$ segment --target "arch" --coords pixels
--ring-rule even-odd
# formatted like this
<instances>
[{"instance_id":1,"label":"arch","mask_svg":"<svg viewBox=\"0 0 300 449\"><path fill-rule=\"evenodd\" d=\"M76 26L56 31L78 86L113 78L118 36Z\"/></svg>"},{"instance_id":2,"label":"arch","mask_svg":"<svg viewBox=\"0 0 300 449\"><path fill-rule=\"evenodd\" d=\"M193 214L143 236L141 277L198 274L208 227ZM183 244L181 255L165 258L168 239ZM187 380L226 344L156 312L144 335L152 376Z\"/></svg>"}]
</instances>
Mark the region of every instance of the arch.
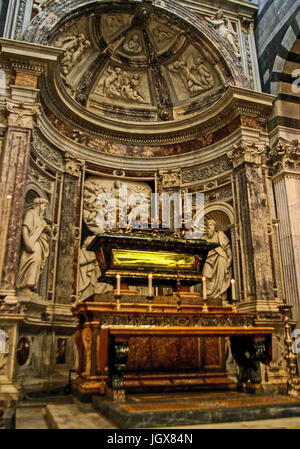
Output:
<instances>
[{"instance_id":1,"label":"arch","mask_svg":"<svg viewBox=\"0 0 300 449\"><path fill-rule=\"evenodd\" d=\"M40 189L39 186L32 182L28 182L25 195L25 208L24 212L26 212L32 205L35 198L42 198L48 201L49 203L47 207L45 212L46 218L50 218L50 209L51 205L49 199L43 190Z\"/></svg>"},{"instance_id":2,"label":"arch","mask_svg":"<svg viewBox=\"0 0 300 449\"><path fill-rule=\"evenodd\" d=\"M31 22L24 34L23 39L29 42L33 42L43 45L49 45L49 41L54 30L58 29L66 23L85 15L93 14L94 12L111 6L112 2L100 2L96 0L78 0L76 3L72 0L56 0L47 5ZM218 51L232 76L235 85L240 87L251 88L245 75L241 64L237 56L233 54L230 44L225 41L203 18L188 10L172 0L167 0L162 3L158 0L153 0L151 3L152 7L159 9L166 14L175 16L178 23L184 23L189 29L191 33L195 31L199 33L204 41L208 41L213 48ZM129 3L136 3L140 5L138 0ZM121 4L125 6L125 2Z\"/></svg>"},{"instance_id":3,"label":"arch","mask_svg":"<svg viewBox=\"0 0 300 449\"><path fill-rule=\"evenodd\" d=\"M229 204L225 203L215 203L215 204L204 207L204 215L205 219L212 219L216 221L217 226L219 230L225 231L229 229L234 222L234 217L233 208Z\"/></svg>"}]
</instances>

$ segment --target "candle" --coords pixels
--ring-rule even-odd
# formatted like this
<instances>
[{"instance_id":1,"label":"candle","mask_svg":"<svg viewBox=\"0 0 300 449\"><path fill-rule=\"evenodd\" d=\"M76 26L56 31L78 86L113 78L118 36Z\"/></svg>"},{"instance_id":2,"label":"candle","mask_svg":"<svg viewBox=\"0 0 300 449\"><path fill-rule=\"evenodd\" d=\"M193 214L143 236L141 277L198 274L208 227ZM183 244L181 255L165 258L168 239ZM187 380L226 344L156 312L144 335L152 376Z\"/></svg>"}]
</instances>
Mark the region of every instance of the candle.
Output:
<instances>
[{"instance_id":1,"label":"candle","mask_svg":"<svg viewBox=\"0 0 300 449\"><path fill-rule=\"evenodd\" d=\"M154 275L150 274L148 276L148 296L153 296L153 292L152 283L153 276Z\"/></svg>"},{"instance_id":2,"label":"candle","mask_svg":"<svg viewBox=\"0 0 300 449\"><path fill-rule=\"evenodd\" d=\"M202 289L203 299L207 299L206 284L206 278L204 277L202 277Z\"/></svg>"},{"instance_id":3,"label":"candle","mask_svg":"<svg viewBox=\"0 0 300 449\"><path fill-rule=\"evenodd\" d=\"M236 299L236 295L235 280L233 279L231 279L232 295L232 300L235 301Z\"/></svg>"},{"instance_id":4,"label":"candle","mask_svg":"<svg viewBox=\"0 0 300 449\"><path fill-rule=\"evenodd\" d=\"M117 285L117 295L120 295L121 285L121 277L118 273L116 277Z\"/></svg>"}]
</instances>

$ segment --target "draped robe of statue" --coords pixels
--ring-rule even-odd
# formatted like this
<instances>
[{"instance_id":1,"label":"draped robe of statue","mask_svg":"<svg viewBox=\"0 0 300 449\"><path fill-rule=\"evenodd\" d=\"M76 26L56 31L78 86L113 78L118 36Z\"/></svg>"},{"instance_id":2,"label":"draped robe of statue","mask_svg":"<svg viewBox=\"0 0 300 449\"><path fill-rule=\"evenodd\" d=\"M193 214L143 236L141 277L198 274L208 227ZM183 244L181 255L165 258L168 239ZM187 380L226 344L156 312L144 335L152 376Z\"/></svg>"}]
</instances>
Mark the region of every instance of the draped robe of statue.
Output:
<instances>
[{"instance_id":1,"label":"draped robe of statue","mask_svg":"<svg viewBox=\"0 0 300 449\"><path fill-rule=\"evenodd\" d=\"M32 290L37 286L41 272L45 265L49 252L48 236L46 232L47 224L40 211L39 206L36 206L26 212L24 219L22 236L23 248L20 261L18 275L16 281L16 287L19 289L27 289ZM26 233L24 228L27 228L28 233Z\"/></svg>"},{"instance_id":2,"label":"draped robe of statue","mask_svg":"<svg viewBox=\"0 0 300 449\"><path fill-rule=\"evenodd\" d=\"M203 270L202 275L206 277L207 297L226 297L226 292L230 285L232 274L231 266L232 258L232 254L229 240L223 231L215 231L212 237L208 238L207 241L220 244L219 246L209 252L206 259Z\"/></svg>"},{"instance_id":3,"label":"draped robe of statue","mask_svg":"<svg viewBox=\"0 0 300 449\"><path fill-rule=\"evenodd\" d=\"M97 263L95 253L86 249L88 245L94 237L94 236L90 237L87 237L80 251L79 256L79 287L80 301L86 299L90 296L95 293L102 294L112 289L110 285L106 283L102 283L98 282L99 277L101 276L101 272Z\"/></svg>"}]
</instances>

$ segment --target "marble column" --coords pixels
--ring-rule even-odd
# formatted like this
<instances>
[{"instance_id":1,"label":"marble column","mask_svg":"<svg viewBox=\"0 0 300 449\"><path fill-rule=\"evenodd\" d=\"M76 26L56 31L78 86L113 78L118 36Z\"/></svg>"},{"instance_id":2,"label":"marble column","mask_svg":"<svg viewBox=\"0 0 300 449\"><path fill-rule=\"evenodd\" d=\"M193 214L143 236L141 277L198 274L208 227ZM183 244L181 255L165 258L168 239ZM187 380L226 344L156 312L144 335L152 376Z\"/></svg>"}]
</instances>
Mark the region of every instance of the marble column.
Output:
<instances>
[{"instance_id":1,"label":"marble column","mask_svg":"<svg viewBox=\"0 0 300 449\"><path fill-rule=\"evenodd\" d=\"M8 124L5 142L2 148L0 170L0 197L1 237L2 243L0 253L0 266L1 270L0 291L0 298L4 298L6 302L16 302L15 281L18 268L18 263L21 235L24 205L25 193L25 189L30 148L31 135L34 124L35 116L38 110L39 105L35 103L38 92L36 88L38 77L31 74L17 73L15 83L11 88L12 93L11 98L6 100L6 105L8 116ZM31 87L24 87L24 79L27 78L27 84Z\"/></svg>"},{"instance_id":2,"label":"marble column","mask_svg":"<svg viewBox=\"0 0 300 449\"><path fill-rule=\"evenodd\" d=\"M240 310L255 311L277 311L277 305L275 301L273 271L272 267L271 244L269 232L270 219L267 204L266 190L262 170L262 156L265 147L243 141L226 154L233 163L233 186L234 190L236 221L238 226L240 249L240 257L241 293L242 301L239 305Z\"/></svg>"},{"instance_id":3,"label":"marble column","mask_svg":"<svg viewBox=\"0 0 300 449\"><path fill-rule=\"evenodd\" d=\"M269 152L269 164L272 168L273 172L272 183L273 181L278 223L278 231L280 243L285 291L286 299L288 304L293 306L293 319L300 322L300 234L300 145L298 141L287 141L280 138Z\"/></svg>"},{"instance_id":4,"label":"marble column","mask_svg":"<svg viewBox=\"0 0 300 449\"><path fill-rule=\"evenodd\" d=\"M80 238L82 199L82 184L84 172L84 162L66 154L65 157L65 168L61 209L60 231L58 249L58 257L56 281L56 287L55 304L66 304L69 310L70 304L76 301L78 295L77 286L78 262L78 257L80 246Z\"/></svg>"}]
</instances>

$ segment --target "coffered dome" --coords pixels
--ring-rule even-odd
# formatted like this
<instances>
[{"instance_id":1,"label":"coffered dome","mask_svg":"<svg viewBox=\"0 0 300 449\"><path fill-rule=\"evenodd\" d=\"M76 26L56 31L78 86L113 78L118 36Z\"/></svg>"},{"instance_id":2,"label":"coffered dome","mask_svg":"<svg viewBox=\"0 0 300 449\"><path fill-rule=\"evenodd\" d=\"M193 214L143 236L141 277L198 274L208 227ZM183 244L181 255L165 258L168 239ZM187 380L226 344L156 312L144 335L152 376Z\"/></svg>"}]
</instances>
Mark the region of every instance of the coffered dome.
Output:
<instances>
[{"instance_id":1,"label":"coffered dome","mask_svg":"<svg viewBox=\"0 0 300 449\"><path fill-rule=\"evenodd\" d=\"M202 121L206 113L224 94L229 84L249 87L239 61L226 41L220 37L204 19L190 13L186 13L178 4L171 2L162 6L158 3L132 1L134 2L106 3L93 2L88 6L72 10L48 30L48 35L37 30L38 21L27 34L30 39L59 48L63 50L60 61L54 71L53 76L45 78L42 93L45 102L52 112L59 115L61 110L69 106L69 117L80 126L85 125L94 130L101 128L113 133L146 133L163 134L187 129Z\"/></svg>"}]
</instances>

